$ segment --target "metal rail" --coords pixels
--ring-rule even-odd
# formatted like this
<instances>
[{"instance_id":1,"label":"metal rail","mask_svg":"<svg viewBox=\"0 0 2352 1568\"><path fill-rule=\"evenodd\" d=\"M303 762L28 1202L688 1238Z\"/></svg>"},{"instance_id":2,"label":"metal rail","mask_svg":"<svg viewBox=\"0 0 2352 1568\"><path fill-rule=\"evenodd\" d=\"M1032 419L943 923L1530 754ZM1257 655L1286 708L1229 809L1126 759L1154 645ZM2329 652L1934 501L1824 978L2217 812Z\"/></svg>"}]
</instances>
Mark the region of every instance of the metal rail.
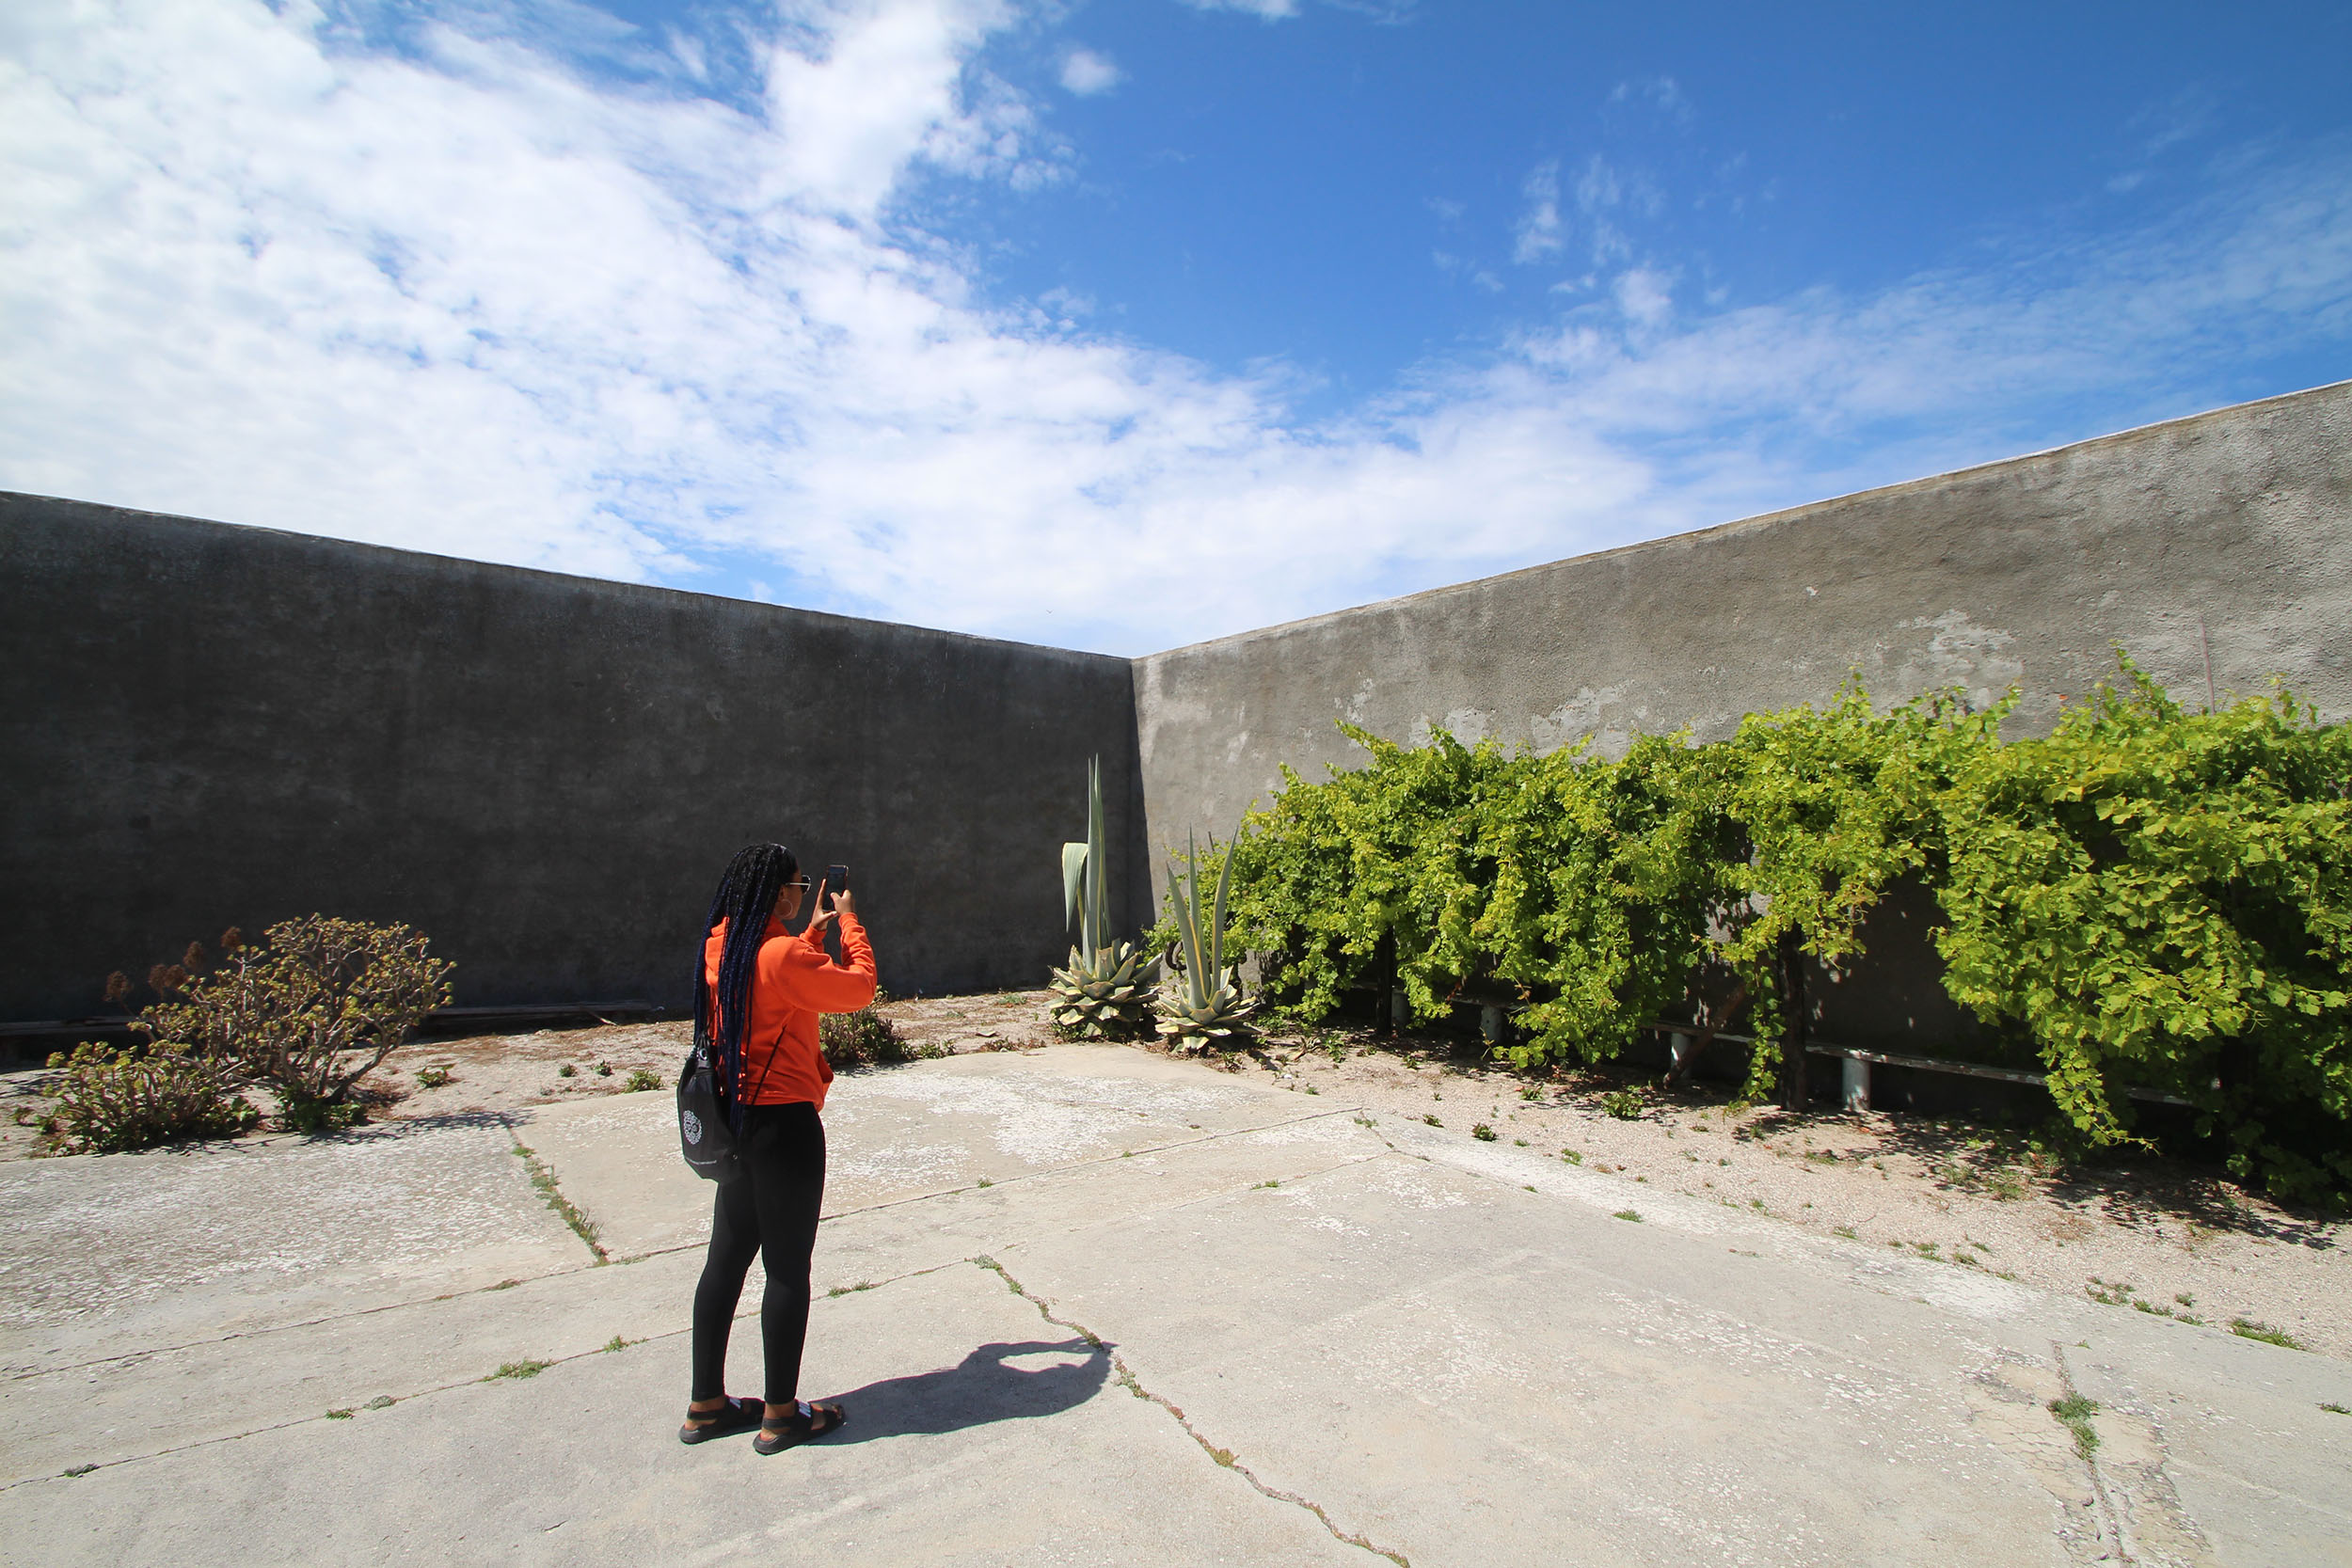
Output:
<instances>
[{"instance_id":1,"label":"metal rail","mask_svg":"<svg viewBox=\"0 0 2352 1568\"><path fill-rule=\"evenodd\" d=\"M1873 1064L2047 1088L2047 1075L2032 1071L1895 1053L1881 1052L1812 1041L1807 1044L1807 1053L1842 1059L1861 1069L1859 1073L1849 1071L1845 1087L1849 1108L1867 1108L1867 1068ZM2147 1102L2190 1107L2193 1102L2178 1096L2150 1088L2132 1086L2125 1091L2130 1098ZM1655 1022L1644 1026L1652 1032L1688 1038L1703 1032L1696 1024ZM1711 1038L1744 1044L1754 1043L1755 1037L1718 1031ZM1861 1079L1857 1104L1855 1078Z\"/></svg>"}]
</instances>

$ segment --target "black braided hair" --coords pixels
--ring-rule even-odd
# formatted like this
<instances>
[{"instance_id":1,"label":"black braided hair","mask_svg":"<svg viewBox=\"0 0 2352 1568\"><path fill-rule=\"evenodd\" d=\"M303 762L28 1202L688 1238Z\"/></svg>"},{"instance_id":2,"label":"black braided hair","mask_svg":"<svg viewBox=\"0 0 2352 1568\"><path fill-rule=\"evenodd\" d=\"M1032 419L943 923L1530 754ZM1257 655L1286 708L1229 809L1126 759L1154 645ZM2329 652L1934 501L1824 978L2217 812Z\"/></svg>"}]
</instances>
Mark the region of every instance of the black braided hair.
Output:
<instances>
[{"instance_id":1,"label":"black braided hair","mask_svg":"<svg viewBox=\"0 0 2352 1568\"><path fill-rule=\"evenodd\" d=\"M714 894L703 929L705 940L723 919L727 922L716 989L716 1009L700 943L696 950L693 1043L727 1092L732 1120L739 1132L743 1115L739 1093L743 1061L742 1048L757 957L771 910L782 889L799 876L799 863L784 845L770 843L744 847L731 859Z\"/></svg>"}]
</instances>

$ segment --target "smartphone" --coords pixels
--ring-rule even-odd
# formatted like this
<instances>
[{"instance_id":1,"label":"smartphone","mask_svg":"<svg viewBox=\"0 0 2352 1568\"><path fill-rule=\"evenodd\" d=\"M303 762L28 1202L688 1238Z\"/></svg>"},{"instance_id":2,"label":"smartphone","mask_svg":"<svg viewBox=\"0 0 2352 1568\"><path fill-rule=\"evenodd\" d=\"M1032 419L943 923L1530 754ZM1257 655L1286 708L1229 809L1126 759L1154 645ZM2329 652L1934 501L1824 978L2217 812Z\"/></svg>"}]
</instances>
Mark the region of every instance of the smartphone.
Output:
<instances>
[{"instance_id":1,"label":"smartphone","mask_svg":"<svg viewBox=\"0 0 2352 1568\"><path fill-rule=\"evenodd\" d=\"M850 889L850 873L847 864L833 864L828 867L825 879L825 884L828 892L836 894Z\"/></svg>"}]
</instances>

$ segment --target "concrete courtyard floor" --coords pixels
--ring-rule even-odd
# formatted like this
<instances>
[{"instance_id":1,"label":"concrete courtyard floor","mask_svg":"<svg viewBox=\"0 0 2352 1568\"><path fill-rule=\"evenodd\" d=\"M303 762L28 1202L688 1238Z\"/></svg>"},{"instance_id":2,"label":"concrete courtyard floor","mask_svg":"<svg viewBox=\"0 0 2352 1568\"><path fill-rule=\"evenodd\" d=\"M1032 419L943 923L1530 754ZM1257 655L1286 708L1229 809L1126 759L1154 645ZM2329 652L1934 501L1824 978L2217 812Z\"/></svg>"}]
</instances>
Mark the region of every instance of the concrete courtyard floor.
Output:
<instances>
[{"instance_id":1,"label":"concrete courtyard floor","mask_svg":"<svg viewBox=\"0 0 2352 1568\"><path fill-rule=\"evenodd\" d=\"M833 1153L803 1394L846 1402L852 1420L834 1439L762 1460L743 1438L683 1448L687 1312L711 1195L679 1162L666 1091L387 1124L332 1139L270 1138L156 1154L14 1162L0 1168L0 1558L10 1562L699 1562L1649 1564L2352 1563L2352 1366L1814 1233L1526 1151L1124 1048L1061 1046L938 1059L841 1078L826 1115ZM748 1317L735 1337L734 1388L758 1389L758 1335ZM2093 1401L2089 1458L2048 1405Z\"/></svg>"}]
</instances>

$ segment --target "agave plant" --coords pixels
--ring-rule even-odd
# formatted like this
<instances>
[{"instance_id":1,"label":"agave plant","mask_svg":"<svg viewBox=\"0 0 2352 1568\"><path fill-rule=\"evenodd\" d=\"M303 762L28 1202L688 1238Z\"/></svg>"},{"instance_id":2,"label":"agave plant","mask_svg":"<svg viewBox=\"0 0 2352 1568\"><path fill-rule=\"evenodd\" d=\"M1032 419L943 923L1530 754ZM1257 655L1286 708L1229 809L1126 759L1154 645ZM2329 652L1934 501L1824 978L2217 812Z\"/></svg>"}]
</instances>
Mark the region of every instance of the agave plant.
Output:
<instances>
[{"instance_id":1,"label":"agave plant","mask_svg":"<svg viewBox=\"0 0 2352 1568\"><path fill-rule=\"evenodd\" d=\"M1220 866L1212 906L1202 904L1198 849L1188 834L1187 873L1189 898L1172 865L1168 872L1169 897L1178 932L1182 973L1179 979L1162 986L1156 994L1157 1032L1177 1051L1195 1054L1247 1029L1247 1021L1258 1005L1255 998L1245 998L1235 979L1235 970L1224 964L1227 897L1232 856L1230 848Z\"/></svg>"},{"instance_id":2,"label":"agave plant","mask_svg":"<svg viewBox=\"0 0 2352 1568\"><path fill-rule=\"evenodd\" d=\"M1157 969L1134 943L1110 941L1103 802L1099 757L1089 760L1088 841L1064 844L1062 855L1066 924L1075 917L1079 939L1065 968L1054 971L1050 988L1055 999L1050 1009L1057 1024L1069 1033L1091 1039L1142 1032Z\"/></svg>"}]
</instances>

